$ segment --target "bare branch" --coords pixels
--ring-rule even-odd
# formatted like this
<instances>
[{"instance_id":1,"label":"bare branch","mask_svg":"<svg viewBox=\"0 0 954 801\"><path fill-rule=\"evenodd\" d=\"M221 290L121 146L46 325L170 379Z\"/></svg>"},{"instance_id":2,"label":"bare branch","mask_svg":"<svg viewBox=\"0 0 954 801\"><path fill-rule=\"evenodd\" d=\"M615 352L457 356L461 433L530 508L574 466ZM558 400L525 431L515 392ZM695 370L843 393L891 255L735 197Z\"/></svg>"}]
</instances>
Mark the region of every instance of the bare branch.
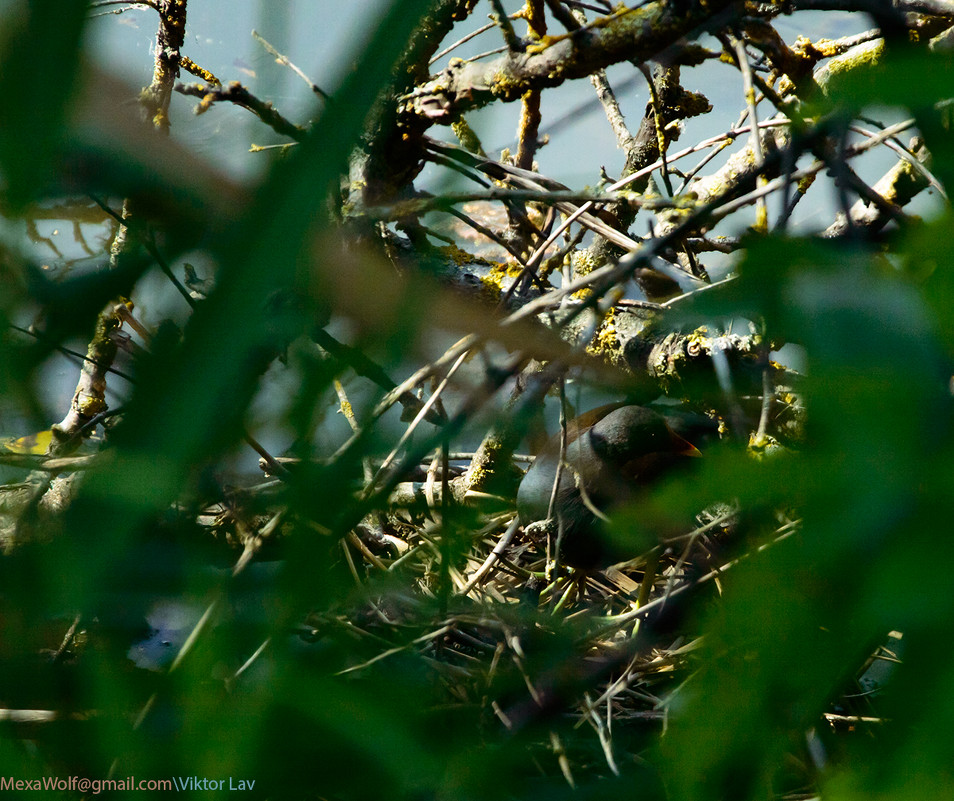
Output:
<instances>
[{"instance_id":1,"label":"bare branch","mask_svg":"<svg viewBox=\"0 0 954 801\"><path fill-rule=\"evenodd\" d=\"M440 74L402 99L403 113L421 117L435 123L449 124L460 114L495 101L511 102L520 98L530 89L558 86L567 80L587 77L595 71L622 61L646 61L684 37L689 36L727 10L731 4L725 0L704 4L693 4L685 13L674 4L657 0L637 8L626 8L564 35L548 38L527 48L526 52L512 53L488 63L466 62L452 64Z\"/></svg>"}]
</instances>

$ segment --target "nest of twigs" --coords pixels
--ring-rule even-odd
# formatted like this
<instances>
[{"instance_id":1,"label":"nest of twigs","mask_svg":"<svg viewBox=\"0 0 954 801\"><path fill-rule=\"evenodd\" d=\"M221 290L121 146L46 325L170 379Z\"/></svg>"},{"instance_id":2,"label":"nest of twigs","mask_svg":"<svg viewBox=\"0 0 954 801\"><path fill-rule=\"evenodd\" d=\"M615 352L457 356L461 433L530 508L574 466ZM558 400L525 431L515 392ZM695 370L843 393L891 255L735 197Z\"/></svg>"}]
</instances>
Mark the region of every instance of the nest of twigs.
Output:
<instances>
[{"instance_id":1,"label":"nest of twigs","mask_svg":"<svg viewBox=\"0 0 954 801\"><path fill-rule=\"evenodd\" d=\"M319 640L335 627L365 642L342 672L357 678L385 675L410 661L424 666L439 683L445 702L477 716L493 742L501 735L529 739L528 745L550 753L549 771L558 767L572 784L576 771L595 771L599 776L618 773L620 759L632 759L663 731L668 711L690 669L701 626L690 612L712 602L719 595L719 575L738 559L739 516L734 508L720 503L698 514L694 529L656 544L628 561L599 570L585 571L560 565L552 537L529 534L509 509L478 515L467 529L442 526L439 507L414 517L406 512L376 518L342 543L344 558L355 582L356 593L332 620L324 614L311 617L303 637Z\"/></svg>"}]
</instances>

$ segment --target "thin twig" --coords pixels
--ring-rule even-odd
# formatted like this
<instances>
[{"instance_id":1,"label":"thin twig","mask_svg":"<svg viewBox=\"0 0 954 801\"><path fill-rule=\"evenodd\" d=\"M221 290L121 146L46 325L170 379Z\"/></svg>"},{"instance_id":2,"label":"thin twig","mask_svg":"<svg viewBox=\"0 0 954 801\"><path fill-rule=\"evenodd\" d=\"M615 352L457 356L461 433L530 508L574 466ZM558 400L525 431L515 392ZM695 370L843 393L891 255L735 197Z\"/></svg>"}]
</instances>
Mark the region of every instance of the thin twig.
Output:
<instances>
[{"instance_id":1,"label":"thin twig","mask_svg":"<svg viewBox=\"0 0 954 801\"><path fill-rule=\"evenodd\" d=\"M277 50L263 37L258 32L253 29L252 36L275 58L277 62L287 67L297 74L311 89L315 93L327 101L331 99L329 95L316 84L299 68L284 55Z\"/></svg>"},{"instance_id":2,"label":"thin twig","mask_svg":"<svg viewBox=\"0 0 954 801\"><path fill-rule=\"evenodd\" d=\"M737 62L742 75L744 93L751 129L751 142L752 150L755 156L755 166L759 171L757 185L762 186L766 181L765 177L760 173L765 160L761 137L758 128L758 115L756 105L756 94L753 84L752 73L744 43L734 36L730 36L729 41L733 45ZM764 197L760 197L757 202L755 230L763 232L767 231L768 221L767 207Z\"/></svg>"},{"instance_id":3,"label":"thin twig","mask_svg":"<svg viewBox=\"0 0 954 801\"><path fill-rule=\"evenodd\" d=\"M434 64L434 63L450 53L457 48L474 38L496 26L496 22L490 22L483 25L474 31L462 37L435 55L429 62L429 66ZM514 19L517 16L513 15Z\"/></svg>"},{"instance_id":4,"label":"thin twig","mask_svg":"<svg viewBox=\"0 0 954 801\"><path fill-rule=\"evenodd\" d=\"M508 50L512 52L518 52L522 50L522 44L514 29L509 17L503 7L501 0L489 0L491 6L493 11L492 19L497 26L500 27Z\"/></svg>"},{"instance_id":5,"label":"thin twig","mask_svg":"<svg viewBox=\"0 0 954 801\"><path fill-rule=\"evenodd\" d=\"M272 103L260 100L238 81L233 81L227 86L213 86L201 84L175 84L175 91L181 94L199 98L200 102L194 110L197 115L206 112L215 102L230 102L249 110L278 134L289 137L297 142L303 142L306 135L306 129L289 121L275 109Z\"/></svg>"}]
</instances>

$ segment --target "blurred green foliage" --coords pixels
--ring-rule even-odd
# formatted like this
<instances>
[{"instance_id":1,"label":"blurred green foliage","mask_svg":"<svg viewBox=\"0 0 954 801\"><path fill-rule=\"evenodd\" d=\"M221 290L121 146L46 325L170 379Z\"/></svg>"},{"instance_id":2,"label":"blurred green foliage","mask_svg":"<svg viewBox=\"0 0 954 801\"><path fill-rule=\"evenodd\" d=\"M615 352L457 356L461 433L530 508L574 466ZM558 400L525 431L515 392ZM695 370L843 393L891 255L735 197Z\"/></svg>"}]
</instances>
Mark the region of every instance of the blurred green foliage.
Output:
<instances>
[{"instance_id":1,"label":"blurred green foliage","mask_svg":"<svg viewBox=\"0 0 954 801\"><path fill-rule=\"evenodd\" d=\"M233 580L197 541L193 513L210 494L210 468L239 441L263 373L280 354L302 374L289 418L301 434L318 427L322 399L342 370L286 348L299 334L326 323L342 291L333 274L340 254L328 240L327 189L336 185L373 105L429 3L400 0L378 21L371 41L302 146L276 164L236 215L199 234L192 211L152 222L170 227L168 259L201 244L219 265L215 289L180 332L171 326L157 335L110 441L109 458L89 472L72 503L36 541L0 558L0 709L57 711L59 723L0 722L0 776L228 777L254 779L262 798L602 798L615 793L643 799L754 799L819 790L827 799L942 798L954 795L951 740L954 615L948 592L954 552L948 533L952 487L951 364L954 325L950 214L903 232L886 248L858 241L751 235L737 280L704 296L692 311L708 320L736 317L763 321L768 338L803 346L809 366L799 389L809 410L804 449L754 460L729 447L714 452L691 481L671 482L652 501L661 509L695 510L717 498L736 498L758 528L780 508L802 521L795 535L748 553L721 580L721 596L702 596L690 609L705 635L667 696L667 725L615 722L620 776L611 777L593 730L567 725L562 704L627 662L626 648L596 668L584 659L590 620L563 620L528 603L494 612L524 642L525 675L509 664L468 674L443 665L440 648L426 655L415 647L452 617L488 626L476 602L416 592L417 577L389 571L356 588L338 543L369 509L384 505L381 496L357 498L364 458L385 456L393 442L380 431L364 432L334 464L312 463L288 481L283 569L272 574L256 565ZM84 3L31 0L17 19L5 18L0 59L0 154L5 215L55 195L80 148L67 113L78 74ZM54 281L6 245L0 264L0 404L35 413L36 372L56 342L90 331L107 300L129 292L151 263L140 249L124 253L117 270ZM943 181L953 169L948 118L934 107L950 83L950 60L914 50L831 91L834 104L848 91L854 109L880 103L911 107L934 158L932 169ZM211 612L186 657L163 671L140 671L126 656L156 598L177 599ZM821 716L853 686L859 668L892 630L904 633L904 661L871 708L887 722L828 732ZM410 342L436 335L426 309L408 308L393 327L356 319L363 349L397 370ZM469 544L474 519L446 512L444 531L434 534L446 561ZM47 341L34 342L6 327L40 305L47 311ZM80 659L51 659L77 615L87 632ZM377 631L368 602L393 604L401 633ZM527 711L527 674L553 696L549 708ZM558 740L575 769L578 787L572 792L557 767ZM130 178L125 172L112 193L102 173L86 188L121 198ZM490 711L489 698L518 723L509 732ZM238 669L265 641L268 647L244 674ZM812 765L810 738L828 755ZM353 626L355 608L371 618ZM430 445L458 432L449 426Z\"/></svg>"}]
</instances>

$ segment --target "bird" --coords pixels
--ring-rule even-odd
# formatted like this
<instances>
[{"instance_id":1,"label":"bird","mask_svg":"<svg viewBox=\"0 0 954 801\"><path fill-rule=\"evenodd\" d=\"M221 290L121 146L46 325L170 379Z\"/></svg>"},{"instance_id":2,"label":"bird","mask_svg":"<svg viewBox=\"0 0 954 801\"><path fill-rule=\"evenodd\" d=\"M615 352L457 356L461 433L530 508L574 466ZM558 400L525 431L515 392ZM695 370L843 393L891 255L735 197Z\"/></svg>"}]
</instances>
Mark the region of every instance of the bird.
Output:
<instances>
[{"instance_id":1,"label":"bird","mask_svg":"<svg viewBox=\"0 0 954 801\"><path fill-rule=\"evenodd\" d=\"M615 508L638 497L641 491L661 477L689 464L701 453L691 442L673 430L674 425L687 432L694 428L683 420L668 421L662 414L644 406L617 403L599 407L581 415L567 425L565 457L554 506L554 518L563 525L560 558L565 564L582 569L597 569L611 564L616 553L601 534L598 514L604 516ZM556 435L541 451L521 481L517 494L517 511L524 526L546 519L560 458L560 435Z\"/></svg>"}]
</instances>

